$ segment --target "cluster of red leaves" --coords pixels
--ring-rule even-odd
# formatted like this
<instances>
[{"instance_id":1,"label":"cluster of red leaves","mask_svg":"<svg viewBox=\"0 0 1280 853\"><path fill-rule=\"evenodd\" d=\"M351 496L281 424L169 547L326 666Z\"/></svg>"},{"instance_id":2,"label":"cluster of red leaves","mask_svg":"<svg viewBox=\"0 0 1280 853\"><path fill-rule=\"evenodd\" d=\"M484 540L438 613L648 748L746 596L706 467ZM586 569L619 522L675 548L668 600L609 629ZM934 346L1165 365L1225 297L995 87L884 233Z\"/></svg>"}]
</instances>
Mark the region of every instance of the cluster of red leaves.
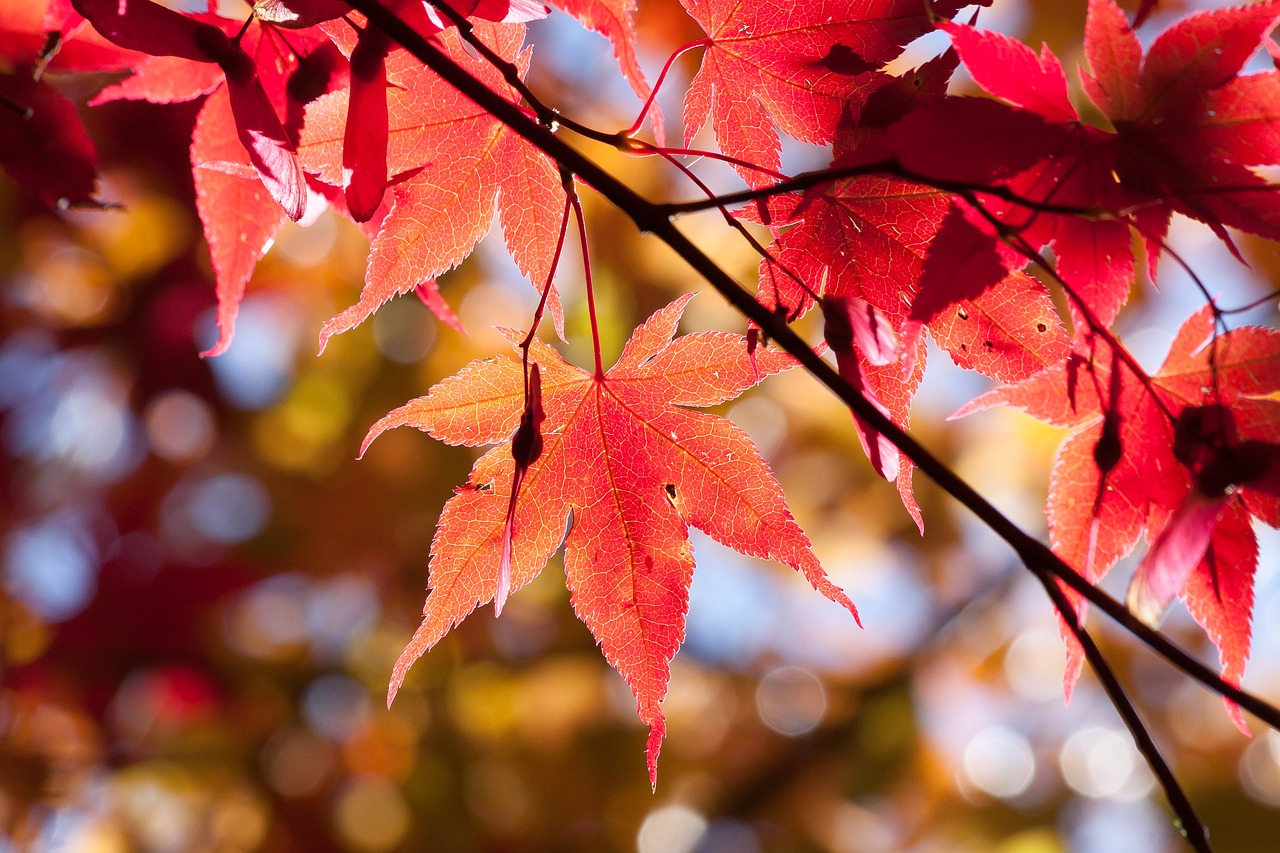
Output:
<instances>
[{"instance_id":1,"label":"cluster of red leaves","mask_svg":"<svg viewBox=\"0 0 1280 853\"><path fill-rule=\"evenodd\" d=\"M1146 534L1151 547L1135 573L1128 604L1140 617L1154 623L1180 594L1221 651L1225 677L1239 680L1248 654L1256 551L1250 518L1275 525L1280 483L1279 349L1274 332L1243 328L1219 336L1209 309L1187 322L1162 372L1147 376L1109 330L1135 280L1131 233L1144 242L1153 279L1173 212L1204 221L1236 253L1228 227L1277 240L1280 211L1272 185L1251 167L1280 164L1280 73L1240 74L1280 18L1280 4L1270 2L1191 15L1156 38L1146 56L1115 0L1090 0L1085 32L1084 90L1111 127L1085 125L1069 99L1066 76L1054 55L969 25L943 21L954 50L901 77L881 76L859 99L846 99L834 131L832 168L841 177L800 195L760 201L751 216L772 226L791 225L761 264L761 299L794 318L821 300L841 372L904 427L920 373L924 330L960 365L1016 385L984 396L963 413L1004 401L1074 431L1056 462L1047 508L1054 551L1091 580L1100 578ZM847 315L849 303L898 335L898 358L886 365L882 345L831 332L834 315ZM1063 330L1045 286L1022 271L1034 260L1064 293L1074 331ZM920 521L910 493L909 463L889 464L879 452L870 455L879 473L895 479L908 509ZM993 99L948 95L945 83L960 61ZM1081 653L1069 636L1068 692L1080 670ZM861 423L865 448L876 444ZM1039 253L1051 247L1054 266Z\"/></svg>"},{"instance_id":2,"label":"cluster of red leaves","mask_svg":"<svg viewBox=\"0 0 1280 853\"><path fill-rule=\"evenodd\" d=\"M1239 682L1248 656L1257 550L1250 519L1280 523L1280 342L1273 331L1244 327L1221 335L1208 308L1186 321L1160 371L1148 377L1107 331L1128 294L1134 268L1129 232L1135 231L1145 244L1152 279L1173 212L1203 221L1235 252L1227 226L1274 240L1280 237L1280 209L1271 184L1249 167L1280 164L1280 73L1240 74L1280 18L1280 4L1270 2L1191 15L1157 36L1146 55L1114 0L1090 0L1085 30L1084 91L1113 126L1108 130L1085 126L1068 101L1064 74L1053 55L960 25L948 25L956 49L978 83L1004 102L1045 119L1049 145L1039 162L1004 184L1032 204L1005 204L981 231L997 225L1031 251L1051 244L1077 329L1067 359L1009 389L994 392L965 411L1000 402L1016 404L1035 416L1076 430L1060 451L1054 467L1047 510L1052 547L1089 580L1097 581L1146 534L1150 546L1133 577L1127 602L1137 615L1153 624L1179 594L1219 649L1225 678ZM1082 666L1082 651L1069 639L1068 693ZM1233 719L1246 732L1243 719L1233 706Z\"/></svg>"},{"instance_id":3,"label":"cluster of red leaves","mask_svg":"<svg viewBox=\"0 0 1280 853\"><path fill-rule=\"evenodd\" d=\"M1211 311L1189 319L1158 374L1147 376L1109 331L1135 280L1134 233L1145 247L1152 277L1173 212L1203 220L1234 250L1228 227L1280 240L1280 207L1256 166L1280 165L1280 73L1240 74L1280 18L1277 1L1192 15L1157 37L1146 55L1115 0L1089 0L1082 86L1109 126L1086 125L1068 97L1067 77L1054 55L954 20L962 0L683 0L704 32L702 65L685 96L685 147L709 124L722 151L761 197L744 215L773 229L776 238L760 265L760 301L791 320L820 304L840 375L903 428L925 366L925 332L961 366L1011 384L974 401L965 412L1005 402L1072 431L1054 467L1048 511L1053 549L1090 579L1098 579L1145 534L1153 544L1135 577L1129 603L1152 621L1180 594L1221 651L1226 677L1238 681L1248 654L1256 549L1249 521L1280 522L1280 349L1274 332L1244 328L1222 334ZM498 216L513 259L559 316L551 283L569 204L556 164L418 63L339 0L258 0L248 22L170 10L149 0L52 0L0 10L0 50L14 70L0 79L2 162L21 184L51 203L93 202L95 155L70 103L40 79L44 71L133 71L95 99L204 100L190 146L198 204L217 279L221 352L229 343L243 287L288 217L305 223L329 204L358 224L373 241L360 300L325 324L320 340L358 325L390 298L414 289L446 323L458 323L435 289L435 277L462 262ZM638 328L612 371L581 372L536 338L507 334L524 358L478 361L376 424L364 445L391 426L412 425L452 444L495 444L445 507L433 545L424 621L395 667L392 696L412 663L474 609L528 584L562 543L573 606L632 689L650 733L647 756L652 776L665 727L661 705L684 628L691 574L690 524L740 551L791 565L832 601L854 607L827 578L752 442L728 421L682 408L723 403L793 362L749 337L706 332L674 338L686 296ZM475 37L523 77L532 59L521 24L550 12L534 0L449 0L448 10L417 0L385 3L491 90L518 104L518 88L465 42ZM650 92L636 61L631 0L560 0L555 5L610 39L623 74L642 98ZM780 169L779 131L832 149L831 175L802 192L769 191ZM920 526L910 461L860 417L854 419L866 453ZM940 27L953 49L904 75L883 70L915 38ZM949 95L949 79L961 62L990 98ZM1043 280L1066 294L1069 333ZM661 116L651 109L652 131L661 144Z\"/></svg>"}]
</instances>

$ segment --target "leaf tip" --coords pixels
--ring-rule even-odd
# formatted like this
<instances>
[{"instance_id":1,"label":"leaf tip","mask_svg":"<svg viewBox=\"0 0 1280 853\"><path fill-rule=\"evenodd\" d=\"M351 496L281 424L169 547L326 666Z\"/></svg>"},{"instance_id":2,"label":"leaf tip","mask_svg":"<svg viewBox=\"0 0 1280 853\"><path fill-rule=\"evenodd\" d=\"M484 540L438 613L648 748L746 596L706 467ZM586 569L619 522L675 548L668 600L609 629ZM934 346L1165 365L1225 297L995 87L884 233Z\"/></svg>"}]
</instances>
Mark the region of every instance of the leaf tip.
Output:
<instances>
[{"instance_id":1,"label":"leaf tip","mask_svg":"<svg viewBox=\"0 0 1280 853\"><path fill-rule=\"evenodd\" d=\"M413 659L406 660L407 648L396 661L388 686L386 706L390 709L403 683Z\"/></svg>"},{"instance_id":2,"label":"leaf tip","mask_svg":"<svg viewBox=\"0 0 1280 853\"><path fill-rule=\"evenodd\" d=\"M220 319L218 326L219 331L218 338L214 344L207 349L199 353L200 358L209 358L219 356L226 352L230 345L233 337L232 319Z\"/></svg>"},{"instance_id":3,"label":"leaf tip","mask_svg":"<svg viewBox=\"0 0 1280 853\"><path fill-rule=\"evenodd\" d=\"M1069 706L1075 687L1078 682L1083 671L1084 659L1083 649L1073 637L1068 641L1067 658L1064 668L1063 679L1063 689L1064 707Z\"/></svg>"},{"instance_id":4,"label":"leaf tip","mask_svg":"<svg viewBox=\"0 0 1280 853\"><path fill-rule=\"evenodd\" d=\"M646 746L646 761L651 787L651 791L656 792L657 780L657 764L662 742L666 733L665 721L660 717L651 724Z\"/></svg>"},{"instance_id":5,"label":"leaf tip","mask_svg":"<svg viewBox=\"0 0 1280 853\"><path fill-rule=\"evenodd\" d=\"M318 346L317 357L323 354L327 346L328 341L333 333L329 327L329 323L326 323L322 328L318 336Z\"/></svg>"},{"instance_id":6,"label":"leaf tip","mask_svg":"<svg viewBox=\"0 0 1280 853\"><path fill-rule=\"evenodd\" d=\"M361 460L372 443L383 431L381 427L382 421L380 421L372 426L361 443L356 459Z\"/></svg>"},{"instance_id":7,"label":"leaf tip","mask_svg":"<svg viewBox=\"0 0 1280 853\"><path fill-rule=\"evenodd\" d=\"M1224 697L1224 702L1228 716L1235 727L1244 737L1252 739L1253 735L1238 704Z\"/></svg>"},{"instance_id":8,"label":"leaf tip","mask_svg":"<svg viewBox=\"0 0 1280 853\"><path fill-rule=\"evenodd\" d=\"M414 294L425 304L439 320L459 333L465 335L466 331L460 320L452 310L439 292L436 280L432 278L418 284L414 289Z\"/></svg>"},{"instance_id":9,"label":"leaf tip","mask_svg":"<svg viewBox=\"0 0 1280 853\"><path fill-rule=\"evenodd\" d=\"M846 597L843 603L846 609L853 617L856 623L860 629L865 629L865 627L861 621L859 612L856 606Z\"/></svg>"}]
</instances>

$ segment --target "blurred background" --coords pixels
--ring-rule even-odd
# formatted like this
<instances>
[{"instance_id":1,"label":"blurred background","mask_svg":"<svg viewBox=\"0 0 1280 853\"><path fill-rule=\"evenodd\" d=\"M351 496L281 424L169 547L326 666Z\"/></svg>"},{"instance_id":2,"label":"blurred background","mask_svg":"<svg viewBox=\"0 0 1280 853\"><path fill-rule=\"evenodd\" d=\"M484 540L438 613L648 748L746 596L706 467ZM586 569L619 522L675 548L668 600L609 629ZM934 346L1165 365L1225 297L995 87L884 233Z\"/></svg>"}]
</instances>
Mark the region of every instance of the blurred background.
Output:
<instances>
[{"instance_id":1,"label":"blurred background","mask_svg":"<svg viewBox=\"0 0 1280 853\"><path fill-rule=\"evenodd\" d=\"M395 301L315 357L320 323L357 298L368 241L331 212L306 229L289 224L251 281L230 352L204 361L197 354L214 340L212 278L192 195L187 146L197 105L114 104L83 111L104 161L102 195L121 211L51 213L0 176L0 851L354 851L636 850L645 853L976 851L1031 853L1182 850L1163 797L1089 672L1063 708L1061 645L1048 601L1002 545L918 476L925 538L859 453L847 413L799 373L775 378L719 412L745 427L770 461L827 570L861 608L865 630L786 569L744 558L698 536L687 642L675 661L657 791L650 791L633 699L571 613L558 556L497 620L482 608L416 665L390 711L384 700L391 665L419 620L435 518L476 455L407 429L387 434L357 463L358 442L373 421L474 359L505 351L492 326L527 327L535 300L494 234L440 286L471 334L443 329L412 295ZM1095 617L1091 624L1223 851L1274 851L1280 832L1280 736L1257 726L1251 740L1233 729L1219 701ZM988 386L933 352L913 431L1028 529L1044 534L1043 502L1051 457L1062 435L1018 414L998 410L949 424L944 417ZM668 253L587 195L608 358L642 318L680 293L700 289L684 328L742 330L742 322ZM606 42L558 13L532 27L535 90L576 118L610 130L628 125L639 104L618 76ZM1205 230L1179 221L1173 241L1234 305L1275 287L1277 247L1243 242L1254 268L1236 266ZM997 2L983 23L1056 50L1075 81L1084 2ZM1280 700L1280 541L1263 529L1250 689ZM1126 339L1153 370L1197 294L1169 268L1157 303L1144 283L1122 323ZM652 81L671 49L702 35L676 4L646 0L640 11L641 60ZM715 215L684 219L683 226L742 280L751 281L756 259ZM669 170L593 147L589 151L652 197L693 196ZM571 360L589 361L579 260L569 252L562 276ZM663 100L671 138L679 138L680 97L699 60L696 51L677 64ZM1165 629L1208 662L1217 654L1178 607ZM788 144L790 171L823 166L822 152ZM736 187L728 171L703 163L700 172L715 187ZM63 89L83 102L102 81L66 80ZM1168 1L1144 38L1188 8ZM912 47L903 66L933 55L937 39ZM1131 566L1119 566L1107 587L1122 594ZM1249 319L1275 324L1274 302Z\"/></svg>"}]
</instances>

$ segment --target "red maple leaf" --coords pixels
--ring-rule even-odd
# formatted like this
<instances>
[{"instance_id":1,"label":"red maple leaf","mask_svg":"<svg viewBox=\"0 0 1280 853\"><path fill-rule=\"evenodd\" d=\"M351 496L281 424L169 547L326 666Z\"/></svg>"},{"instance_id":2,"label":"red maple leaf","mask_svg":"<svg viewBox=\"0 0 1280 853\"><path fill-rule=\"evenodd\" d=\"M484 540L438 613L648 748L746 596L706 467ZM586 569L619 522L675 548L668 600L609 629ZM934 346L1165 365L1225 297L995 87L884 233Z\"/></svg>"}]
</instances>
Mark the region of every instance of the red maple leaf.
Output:
<instances>
[{"instance_id":1,"label":"red maple leaf","mask_svg":"<svg viewBox=\"0 0 1280 853\"><path fill-rule=\"evenodd\" d=\"M933 28L926 5L918 0L795 0L769 3L736 3L725 0L681 0L709 37L700 69L686 93L684 105L686 148L709 119L722 153L776 172L780 164L780 143L775 125L799 140L820 144L832 142L841 114L850 101L864 98L879 85L876 70L899 54L904 45ZM756 186L769 184L773 178L754 169L738 168L745 181Z\"/></svg>"},{"instance_id":2,"label":"red maple leaf","mask_svg":"<svg viewBox=\"0 0 1280 853\"><path fill-rule=\"evenodd\" d=\"M372 244L365 284L358 302L325 323L320 336L321 348L330 336L356 327L391 297L424 286L434 292L436 277L460 263L492 225L495 203L507 243L518 266L540 289L547 283L564 207L559 175L551 161L481 108L404 54L390 58L387 71L388 136L386 170L394 183L391 208ZM309 108L300 153L304 164L324 181L338 187L344 183L343 153L346 131L349 92L341 90L320 98ZM450 55L490 87L515 100L517 95L494 67L468 54L454 29L437 36ZM519 55L524 26L480 23L474 32L503 57L527 67L529 52ZM458 322L438 298L432 309L455 328Z\"/></svg>"},{"instance_id":3,"label":"red maple leaf","mask_svg":"<svg viewBox=\"0 0 1280 853\"><path fill-rule=\"evenodd\" d=\"M1219 649L1225 678L1239 682L1249 651L1256 544L1249 517L1280 526L1280 405L1273 397L1280 389L1280 332L1256 327L1242 327L1210 339L1214 320L1206 307L1182 326L1161 369L1151 378L1137 372L1099 341L1094 352L1080 351L1023 382L991 391L962 408L953 418L1001 404L1017 406L1037 418L1073 431L1060 449L1052 471L1047 509L1051 544L1056 553L1092 582L1100 580L1145 534L1152 547L1137 574L1131 601L1148 620L1158 618L1168 600L1178 593ZM1068 688L1078 675L1083 658L1074 644L1067 674Z\"/></svg>"},{"instance_id":4,"label":"red maple leaf","mask_svg":"<svg viewBox=\"0 0 1280 853\"><path fill-rule=\"evenodd\" d=\"M1130 210L1143 210L1147 198L1124 187L1116 178L1117 152L1116 135L1082 123L1068 98L1066 77L1056 57L1043 46L1039 55L1026 45L1000 34L951 23L943 25L974 80L991 94L1047 120L1057 132L1052 148L1043 151L1038 164L1002 184L1033 204L1029 207L987 199L987 207L1034 250L1052 244L1056 258L1056 272L1087 305L1100 325L1109 326L1128 297L1135 270L1128 225L1120 213ZM1079 215L1034 207L1036 203L1097 214Z\"/></svg>"},{"instance_id":5,"label":"red maple leaf","mask_svg":"<svg viewBox=\"0 0 1280 853\"><path fill-rule=\"evenodd\" d=\"M1163 236L1170 212L1178 211L1207 223L1231 246L1224 225L1276 239L1280 237L1280 208L1267 182L1248 167L1280 163L1280 72L1237 76L1280 17L1280 4L1272 2L1202 12L1183 19L1156 38L1138 70L1139 43L1112 0L1091 0L1085 47L1094 75L1085 79L1087 92L1115 125L1120 139L1116 166L1122 183L1169 199L1147 237Z\"/></svg>"},{"instance_id":6,"label":"red maple leaf","mask_svg":"<svg viewBox=\"0 0 1280 853\"><path fill-rule=\"evenodd\" d=\"M1136 225L1147 243L1152 272L1173 211L1204 221L1234 250L1227 225L1274 239L1280 238L1280 209L1267 182L1250 167L1280 163L1280 72L1238 76L1242 68L1280 17L1280 4L1270 2L1191 14L1155 39L1144 60L1137 38L1115 0L1090 0L1085 30L1085 53L1091 73L1081 73L1086 92L1114 127L1114 133L1082 124L1067 97L1066 80L1058 60L1044 47L1039 54L1007 37L955 24L944 24L976 82L992 94L1056 123L1065 131L1057 149L1007 185L1032 206L993 205L1008 227L1017 230L1034 249L1052 243L1059 260L1058 272L1105 327L1126 299L1133 271L1128 224ZM1036 204L1078 209L1082 215L1037 208Z\"/></svg>"},{"instance_id":7,"label":"red maple leaf","mask_svg":"<svg viewBox=\"0 0 1280 853\"><path fill-rule=\"evenodd\" d=\"M760 299L766 306L782 305L793 318L809 309L815 298L859 299L871 306L904 341L898 364L887 366L863 358L861 369L867 387L900 427L907 427L911 401L923 373L924 346L918 336L907 335L909 310L916 302L927 259L953 201L951 194L921 184L869 175L837 181L809 192L802 201L778 198L768 205L769 220L776 225L798 219L798 223L778 239L760 267ZM994 279L998 286L978 288L972 293L956 293L962 280L948 267L946 281L953 296L923 317L931 334L959 365L1009 382L1026 377L1064 357L1068 338L1043 285L1020 272L1009 273L1000 268ZM893 469L904 504L919 526L922 522L911 492L911 462L903 455ZM856 129L837 139L837 159L853 145ZM904 377L903 364L911 366Z\"/></svg>"},{"instance_id":8,"label":"red maple leaf","mask_svg":"<svg viewBox=\"0 0 1280 853\"><path fill-rule=\"evenodd\" d=\"M156 103L183 101L210 94L192 136L192 165L198 209L209 247L217 287L219 339L204 355L218 355L231 343L240 300L256 265L283 224L285 215L297 219L303 214L308 196L305 179L293 149L303 113L299 99L325 92L334 73L333 54L319 32L296 31L286 40L271 28L257 23L243 29L242 23L207 14L184 16L145 0L131 0L121 8L115 0L71 0L113 42L150 53L131 66L132 75L100 92L91 103L98 104L118 99L143 99Z\"/></svg>"},{"instance_id":9,"label":"red maple leaf","mask_svg":"<svg viewBox=\"0 0 1280 853\"><path fill-rule=\"evenodd\" d=\"M616 365L605 375L590 374L564 362L550 346L534 341L529 358L539 368L541 417L530 417L522 363L505 357L472 363L422 397L387 415L370 430L363 447L388 428L410 424L450 444L480 445L504 442L477 461L465 486L446 504L432 546L429 587L422 623L396 665L389 691L393 698L411 664L472 611L498 596L504 547L508 548L512 592L534 579L563 540L566 573L573 606L637 697L639 714L650 729L646 754L652 780L665 727L661 706L670 678L670 662L683 638L693 560L687 529L692 525L745 554L780 561L803 573L817 590L857 614L850 600L830 582L789 510L779 486L748 436L729 421L682 407L721 404L795 362L777 351L758 347L751 357L742 336L708 332L672 338L690 294L656 313L632 335ZM512 482L517 470L511 439L523 421L540 430L540 453L523 452L520 491L508 523Z\"/></svg>"}]
</instances>

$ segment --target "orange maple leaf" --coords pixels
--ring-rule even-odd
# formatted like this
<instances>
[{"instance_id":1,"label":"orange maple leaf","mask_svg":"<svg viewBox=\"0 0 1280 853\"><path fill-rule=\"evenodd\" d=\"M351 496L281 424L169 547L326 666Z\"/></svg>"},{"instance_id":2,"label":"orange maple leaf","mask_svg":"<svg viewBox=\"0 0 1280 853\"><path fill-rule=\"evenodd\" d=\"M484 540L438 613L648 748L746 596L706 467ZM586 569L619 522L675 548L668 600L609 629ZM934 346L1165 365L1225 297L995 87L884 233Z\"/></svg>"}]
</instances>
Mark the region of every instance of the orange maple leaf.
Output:
<instances>
[{"instance_id":1,"label":"orange maple leaf","mask_svg":"<svg viewBox=\"0 0 1280 853\"><path fill-rule=\"evenodd\" d=\"M816 590L858 615L848 597L827 578L770 470L747 435L729 420L681 407L708 406L732 399L767 376L790 368L795 361L778 351L760 348L749 355L743 336L708 331L672 339L689 294L656 313L632 335L616 365L602 377L568 364L547 344L534 341L529 356L540 372L542 450L523 472L510 528L510 589L514 592L537 576L563 541L571 603L636 696L640 718L650 727L646 756L652 782L665 725L661 707L670 677L670 663L683 637L694 563L688 525L745 554L779 561L803 573ZM471 612L498 596L511 487L516 468L510 441L526 409L524 373L520 361L505 357L475 362L373 425L361 450L388 428L410 424L448 443L472 446L503 442L476 461L468 481L445 506L433 541L423 621L395 666L388 697L396 695L410 665ZM514 345L521 337L507 332Z\"/></svg>"}]
</instances>

